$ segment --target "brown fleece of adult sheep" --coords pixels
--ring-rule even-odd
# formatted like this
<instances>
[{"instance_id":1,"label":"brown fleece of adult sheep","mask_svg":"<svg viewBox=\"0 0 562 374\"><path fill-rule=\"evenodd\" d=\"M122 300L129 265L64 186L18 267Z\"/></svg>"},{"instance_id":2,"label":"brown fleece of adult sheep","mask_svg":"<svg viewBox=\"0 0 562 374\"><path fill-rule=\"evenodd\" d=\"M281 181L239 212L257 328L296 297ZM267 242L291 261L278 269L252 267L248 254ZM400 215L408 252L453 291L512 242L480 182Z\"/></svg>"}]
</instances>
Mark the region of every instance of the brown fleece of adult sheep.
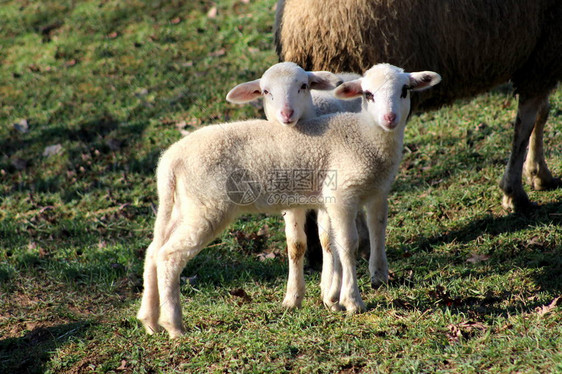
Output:
<instances>
[{"instance_id":1,"label":"brown fleece of adult sheep","mask_svg":"<svg viewBox=\"0 0 562 374\"><path fill-rule=\"evenodd\" d=\"M418 109L435 108L463 97L470 97L487 90L494 86L512 79L516 90L531 96L553 89L562 76L562 2L558 0L451 1L435 0L314 0L279 0L277 10L275 36L277 52L281 60L295 62L307 70L351 71L361 73L376 63L386 62L402 67L408 71L427 69L439 72L443 78L441 86L418 95Z\"/></svg>"},{"instance_id":2,"label":"brown fleece of adult sheep","mask_svg":"<svg viewBox=\"0 0 562 374\"><path fill-rule=\"evenodd\" d=\"M474 96L504 82L511 80L519 97L519 107L510 159L500 185L504 192L504 207L518 211L527 211L532 205L522 187L523 161L525 173L534 189L561 187L560 179L552 177L544 159L542 134L548 113L548 96L562 78L562 0L521 1L517 0L492 1L444 0L310 0L303 2L296 0L279 0L277 10L275 32L276 49L281 60L295 62L308 70L353 71L360 73L376 63L387 62L404 68L408 71L429 69L440 73L443 78L442 84L434 89L411 97L414 110L428 110L450 103L455 99ZM525 149L530 143L529 151L525 162Z\"/></svg>"}]
</instances>

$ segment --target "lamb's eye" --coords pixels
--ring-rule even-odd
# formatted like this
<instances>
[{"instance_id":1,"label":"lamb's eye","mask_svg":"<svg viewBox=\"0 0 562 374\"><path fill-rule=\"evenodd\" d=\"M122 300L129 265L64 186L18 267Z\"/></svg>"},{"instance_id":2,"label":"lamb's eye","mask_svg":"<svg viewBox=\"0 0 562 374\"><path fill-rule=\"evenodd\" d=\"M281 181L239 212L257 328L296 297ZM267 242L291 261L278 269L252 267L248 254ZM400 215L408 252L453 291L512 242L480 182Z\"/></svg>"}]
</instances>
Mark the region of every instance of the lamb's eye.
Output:
<instances>
[{"instance_id":1,"label":"lamb's eye","mask_svg":"<svg viewBox=\"0 0 562 374\"><path fill-rule=\"evenodd\" d=\"M402 87L401 96L399 97L404 98L406 98L408 94L408 90L410 89L409 86L405 85Z\"/></svg>"},{"instance_id":2,"label":"lamb's eye","mask_svg":"<svg viewBox=\"0 0 562 374\"><path fill-rule=\"evenodd\" d=\"M365 91L364 95L366 100L372 102L374 102L374 96L371 92L367 91Z\"/></svg>"},{"instance_id":3,"label":"lamb's eye","mask_svg":"<svg viewBox=\"0 0 562 374\"><path fill-rule=\"evenodd\" d=\"M302 84L302 87L301 85L300 90L306 90L308 89L308 85L306 84Z\"/></svg>"},{"instance_id":4,"label":"lamb's eye","mask_svg":"<svg viewBox=\"0 0 562 374\"><path fill-rule=\"evenodd\" d=\"M269 95L269 91L264 89L263 91L263 95Z\"/></svg>"}]
</instances>

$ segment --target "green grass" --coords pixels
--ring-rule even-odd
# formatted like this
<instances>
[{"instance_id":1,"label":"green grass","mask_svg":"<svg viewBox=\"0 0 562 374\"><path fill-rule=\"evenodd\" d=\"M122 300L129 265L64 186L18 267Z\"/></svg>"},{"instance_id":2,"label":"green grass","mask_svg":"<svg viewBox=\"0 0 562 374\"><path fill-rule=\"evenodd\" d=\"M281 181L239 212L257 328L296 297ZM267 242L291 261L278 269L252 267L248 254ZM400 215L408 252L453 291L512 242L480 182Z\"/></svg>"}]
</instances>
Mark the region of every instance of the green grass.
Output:
<instances>
[{"instance_id":1,"label":"green grass","mask_svg":"<svg viewBox=\"0 0 562 374\"><path fill-rule=\"evenodd\" d=\"M213 122L262 116L258 108L233 106L224 102L227 91L237 83L255 78L276 61L272 43L273 1L106 1L6 1L0 8L0 344L0 373L162 372L455 372L562 372L562 310L556 298L562 295L562 190L528 193L541 206L528 217L512 215L500 208L501 194L497 185L508 156L516 103L508 86L437 111L414 117L407 127L405 156L391 196L387 246L392 279L388 286L371 290L366 262L361 259L358 268L360 287L369 311L354 318L325 310L319 299L319 273L307 271L307 295L302 309L288 312L281 307L287 270L282 220L277 216L243 216L187 266L182 276L182 298L187 336L172 342L165 335L147 336L135 318L141 296L143 253L150 242L156 204L154 171L160 152L181 137L180 129L191 130ZM552 95L552 106L545 136L546 157L553 174L562 176L562 89ZM46 146L61 145L58 153L43 156ZM30 131L21 133L13 125L25 120Z\"/></svg>"}]
</instances>

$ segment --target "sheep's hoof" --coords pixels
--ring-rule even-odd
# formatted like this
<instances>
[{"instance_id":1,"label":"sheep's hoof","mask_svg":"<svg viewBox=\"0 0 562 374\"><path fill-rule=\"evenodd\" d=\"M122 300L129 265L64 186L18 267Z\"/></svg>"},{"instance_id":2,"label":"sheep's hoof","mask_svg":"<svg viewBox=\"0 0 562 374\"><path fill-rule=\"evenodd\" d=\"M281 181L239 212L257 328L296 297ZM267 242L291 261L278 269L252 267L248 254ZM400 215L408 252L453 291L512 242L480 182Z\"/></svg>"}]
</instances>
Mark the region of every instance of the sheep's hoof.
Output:
<instances>
[{"instance_id":1,"label":"sheep's hoof","mask_svg":"<svg viewBox=\"0 0 562 374\"><path fill-rule=\"evenodd\" d=\"M371 278L371 285L373 289L377 289L382 286L388 283L388 274L385 275L381 274L376 274L372 277Z\"/></svg>"},{"instance_id":2,"label":"sheep's hoof","mask_svg":"<svg viewBox=\"0 0 562 374\"><path fill-rule=\"evenodd\" d=\"M527 215L534 211L538 206L538 204L529 200L526 194L523 194L516 198L516 197L505 195L504 194L502 204L503 208L510 212L515 212L516 214Z\"/></svg>"},{"instance_id":3,"label":"sheep's hoof","mask_svg":"<svg viewBox=\"0 0 562 374\"><path fill-rule=\"evenodd\" d=\"M292 297L286 296L282 304L282 306L288 309L294 309L301 308L302 304L302 297Z\"/></svg>"},{"instance_id":4,"label":"sheep's hoof","mask_svg":"<svg viewBox=\"0 0 562 374\"><path fill-rule=\"evenodd\" d=\"M361 301L359 302L346 303L345 307L346 313L349 315L353 315L365 312L366 308L363 302Z\"/></svg>"},{"instance_id":5,"label":"sheep's hoof","mask_svg":"<svg viewBox=\"0 0 562 374\"><path fill-rule=\"evenodd\" d=\"M537 178L533 178L532 182L531 183L533 189L539 191L553 190L555 189L562 188L562 179L560 178L555 178L553 177L546 180L541 179Z\"/></svg>"},{"instance_id":6,"label":"sheep's hoof","mask_svg":"<svg viewBox=\"0 0 562 374\"><path fill-rule=\"evenodd\" d=\"M143 324L144 327L146 332L150 335L163 331L163 328L157 324Z\"/></svg>"},{"instance_id":7,"label":"sheep's hoof","mask_svg":"<svg viewBox=\"0 0 562 374\"><path fill-rule=\"evenodd\" d=\"M344 310L344 308L340 305L338 301L333 301L329 299L325 300L323 300L323 303L325 307L329 310L333 312L338 312Z\"/></svg>"},{"instance_id":8,"label":"sheep's hoof","mask_svg":"<svg viewBox=\"0 0 562 374\"><path fill-rule=\"evenodd\" d=\"M185 331L183 329L179 329L175 328L173 329L167 329L167 331L170 337L170 339L176 339L184 335L185 335Z\"/></svg>"},{"instance_id":9,"label":"sheep's hoof","mask_svg":"<svg viewBox=\"0 0 562 374\"><path fill-rule=\"evenodd\" d=\"M142 324L145 329L146 332L150 335L161 332L163 329L156 321L154 318L143 316L138 315L137 318Z\"/></svg>"}]
</instances>

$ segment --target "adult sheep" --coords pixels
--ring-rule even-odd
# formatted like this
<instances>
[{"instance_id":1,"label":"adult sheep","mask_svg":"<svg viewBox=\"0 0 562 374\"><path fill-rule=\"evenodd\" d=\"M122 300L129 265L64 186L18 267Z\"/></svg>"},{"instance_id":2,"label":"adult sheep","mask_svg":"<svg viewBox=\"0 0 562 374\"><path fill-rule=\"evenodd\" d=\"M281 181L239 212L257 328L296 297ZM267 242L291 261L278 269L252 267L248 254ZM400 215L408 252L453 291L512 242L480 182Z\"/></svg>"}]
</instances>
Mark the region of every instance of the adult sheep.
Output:
<instances>
[{"instance_id":1,"label":"adult sheep","mask_svg":"<svg viewBox=\"0 0 562 374\"><path fill-rule=\"evenodd\" d=\"M427 110L451 103L455 99L473 96L511 79L519 100L511 153L500 186L504 193L503 204L505 208L525 212L532 206L522 186L523 171L533 188L539 190L561 187L561 179L553 177L546 165L543 150L543 129L548 116L548 96L562 78L562 2L558 0L520 1L516 0L492 1L397 0L393 1L372 0L362 1L335 0L330 2L328 11L326 2L321 0L278 0L275 34L277 52L281 61L292 61L309 70L352 71L361 72L376 63L385 62L401 66L410 71L429 69L440 72L443 78L442 84L435 89L412 96L412 104L415 110Z\"/></svg>"}]
</instances>

